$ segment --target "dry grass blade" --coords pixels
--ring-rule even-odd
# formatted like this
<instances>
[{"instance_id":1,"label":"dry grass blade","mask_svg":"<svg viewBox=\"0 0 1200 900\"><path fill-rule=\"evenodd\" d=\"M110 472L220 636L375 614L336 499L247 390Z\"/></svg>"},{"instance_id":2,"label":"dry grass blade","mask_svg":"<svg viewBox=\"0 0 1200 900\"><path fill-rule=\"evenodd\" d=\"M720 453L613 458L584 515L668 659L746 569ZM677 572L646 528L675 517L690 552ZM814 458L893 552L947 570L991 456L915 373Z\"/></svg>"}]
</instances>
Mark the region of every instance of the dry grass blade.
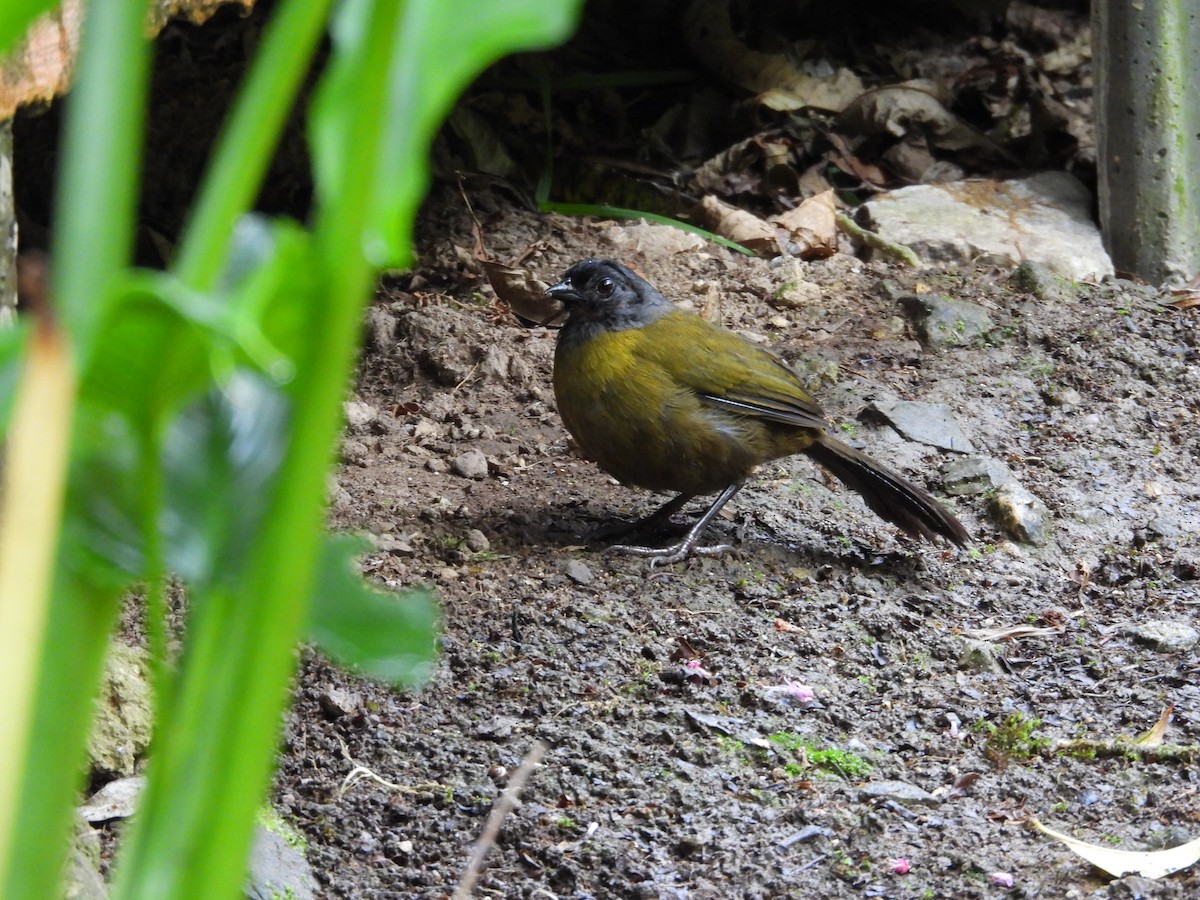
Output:
<instances>
[{"instance_id":1,"label":"dry grass blade","mask_svg":"<svg viewBox=\"0 0 1200 900\"><path fill-rule=\"evenodd\" d=\"M1172 717L1173 709L1173 703L1166 707L1153 727L1134 742L1138 745L1144 747L1160 747L1163 743L1166 730Z\"/></svg>"},{"instance_id":2,"label":"dry grass blade","mask_svg":"<svg viewBox=\"0 0 1200 900\"><path fill-rule=\"evenodd\" d=\"M1129 873L1135 873L1151 879L1156 879L1188 867L1200 860L1200 838L1162 851L1127 851L1085 842L1048 828L1034 818L1029 820L1031 827L1061 842L1080 857L1113 876L1120 877Z\"/></svg>"},{"instance_id":3,"label":"dry grass blade","mask_svg":"<svg viewBox=\"0 0 1200 900\"><path fill-rule=\"evenodd\" d=\"M33 332L7 438L0 517L0 676L9 694L0 711L0 855L12 844L5 830L17 820L13 811L20 795L25 762L26 742L31 730L38 678L63 498L75 388L75 376L66 336L55 322L44 295L37 306L38 322ZM0 858L0 882L6 870L6 860Z\"/></svg>"}]
</instances>

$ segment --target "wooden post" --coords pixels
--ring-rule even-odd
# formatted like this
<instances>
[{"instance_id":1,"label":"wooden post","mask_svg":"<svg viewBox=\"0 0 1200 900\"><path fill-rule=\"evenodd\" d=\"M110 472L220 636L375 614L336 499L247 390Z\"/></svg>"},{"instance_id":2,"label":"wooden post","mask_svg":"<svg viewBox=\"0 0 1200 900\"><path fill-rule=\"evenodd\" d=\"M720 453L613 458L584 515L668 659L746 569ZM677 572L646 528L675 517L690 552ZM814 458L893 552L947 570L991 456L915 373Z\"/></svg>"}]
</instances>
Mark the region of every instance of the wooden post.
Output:
<instances>
[{"instance_id":1,"label":"wooden post","mask_svg":"<svg viewBox=\"0 0 1200 900\"><path fill-rule=\"evenodd\" d=\"M0 122L0 327L10 326L15 319L17 299L16 259L17 253L17 229L16 210L13 189L13 152L11 123L11 119Z\"/></svg>"},{"instance_id":2,"label":"wooden post","mask_svg":"<svg viewBox=\"0 0 1200 900\"><path fill-rule=\"evenodd\" d=\"M1200 271L1200 14L1193 0L1093 0L1092 9L1100 215L1105 242L1117 270L1154 283L1188 281Z\"/></svg>"}]
</instances>

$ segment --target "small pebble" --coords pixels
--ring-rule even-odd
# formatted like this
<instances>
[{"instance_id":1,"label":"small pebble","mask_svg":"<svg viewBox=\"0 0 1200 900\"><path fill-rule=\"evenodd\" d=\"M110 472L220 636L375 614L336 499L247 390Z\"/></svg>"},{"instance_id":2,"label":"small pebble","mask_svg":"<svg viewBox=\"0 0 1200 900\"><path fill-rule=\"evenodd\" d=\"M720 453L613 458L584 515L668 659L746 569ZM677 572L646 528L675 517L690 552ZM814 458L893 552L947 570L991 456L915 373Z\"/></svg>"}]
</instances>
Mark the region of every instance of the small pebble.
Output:
<instances>
[{"instance_id":1,"label":"small pebble","mask_svg":"<svg viewBox=\"0 0 1200 900\"><path fill-rule=\"evenodd\" d=\"M996 657L995 646L990 642L974 640L963 640L963 648L958 661L959 669L980 673L1003 674L1004 670Z\"/></svg>"},{"instance_id":2,"label":"small pebble","mask_svg":"<svg viewBox=\"0 0 1200 900\"><path fill-rule=\"evenodd\" d=\"M566 563L565 570L566 574L571 580L580 585L588 585L593 582L594 577L589 567L581 561L572 559Z\"/></svg>"},{"instance_id":3,"label":"small pebble","mask_svg":"<svg viewBox=\"0 0 1200 900\"><path fill-rule=\"evenodd\" d=\"M349 401L343 404L344 413L348 427L359 428L368 424L378 418L378 411L371 405L361 401Z\"/></svg>"},{"instance_id":4,"label":"small pebble","mask_svg":"<svg viewBox=\"0 0 1200 900\"><path fill-rule=\"evenodd\" d=\"M350 715L359 709L362 704L362 696L358 693L346 691L338 688L331 688L318 695L318 702L325 716L331 720L335 720L341 717Z\"/></svg>"},{"instance_id":5,"label":"small pebble","mask_svg":"<svg viewBox=\"0 0 1200 900\"><path fill-rule=\"evenodd\" d=\"M450 462L450 466L453 472L462 477L481 480L488 476L488 463L484 454L476 449L471 449L453 458Z\"/></svg>"},{"instance_id":6,"label":"small pebble","mask_svg":"<svg viewBox=\"0 0 1200 900\"><path fill-rule=\"evenodd\" d=\"M478 553L490 549L490 542L480 529L472 529L467 532L464 543L468 550Z\"/></svg>"},{"instance_id":7,"label":"small pebble","mask_svg":"<svg viewBox=\"0 0 1200 900\"><path fill-rule=\"evenodd\" d=\"M936 806L941 802L938 798L920 788L905 782L894 780L869 783L862 788L860 795L865 802L875 799L887 799L903 804L931 806Z\"/></svg>"},{"instance_id":8,"label":"small pebble","mask_svg":"<svg viewBox=\"0 0 1200 900\"><path fill-rule=\"evenodd\" d=\"M993 518L1011 537L1019 541L1036 544L1042 542L1046 536L1046 528L1048 512L1044 503L1021 485L1014 483L1009 483L1001 486L991 500L990 509Z\"/></svg>"}]
</instances>

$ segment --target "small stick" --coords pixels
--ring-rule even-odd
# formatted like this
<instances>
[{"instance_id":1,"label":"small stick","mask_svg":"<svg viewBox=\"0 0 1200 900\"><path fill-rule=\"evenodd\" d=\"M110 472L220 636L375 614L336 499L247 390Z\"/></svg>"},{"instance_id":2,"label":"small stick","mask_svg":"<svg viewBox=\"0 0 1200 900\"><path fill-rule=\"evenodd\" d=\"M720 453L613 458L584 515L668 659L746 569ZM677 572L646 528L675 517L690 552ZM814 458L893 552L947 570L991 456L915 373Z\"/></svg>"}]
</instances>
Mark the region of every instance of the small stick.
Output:
<instances>
[{"instance_id":1,"label":"small stick","mask_svg":"<svg viewBox=\"0 0 1200 900\"><path fill-rule=\"evenodd\" d=\"M546 746L540 741L534 743L496 802L487 820L451 900L468 900L482 869L485 856L495 843L504 819L514 806L526 782L545 754Z\"/></svg>"},{"instance_id":2,"label":"small stick","mask_svg":"<svg viewBox=\"0 0 1200 900\"><path fill-rule=\"evenodd\" d=\"M887 240L877 233L863 228L846 215L839 213L836 217L838 227L852 238L860 241L911 267L918 268L922 267L922 262L919 256L910 248L904 245Z\"/></svg>"}]
</instances>

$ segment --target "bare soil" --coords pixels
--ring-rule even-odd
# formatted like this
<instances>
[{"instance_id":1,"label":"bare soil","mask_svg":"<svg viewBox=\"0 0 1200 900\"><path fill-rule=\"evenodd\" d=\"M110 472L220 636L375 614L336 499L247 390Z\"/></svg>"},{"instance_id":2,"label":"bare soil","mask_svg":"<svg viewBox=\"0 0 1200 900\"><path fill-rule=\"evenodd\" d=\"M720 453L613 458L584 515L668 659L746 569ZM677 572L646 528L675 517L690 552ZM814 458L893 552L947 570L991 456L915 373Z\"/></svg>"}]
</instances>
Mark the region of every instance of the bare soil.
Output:
<instances>
[{"instance_id":1,"label":"bare soil","mask_svg":"<svg viewBox=\"0 0 1200 900\"><path fill-rule=\"evenodd\" d=\"M280 759L276 804L306 836L323 897L448 897L503 785L536 741L548 749L488 858L478 897L1200 897L1200 873L1111 880L1024 824L1030 815L1089 840L1128 849L1169 846L1200 833L1195 762L1053 753L1043 741L1140 735L1172 704L1169 743L1200 743L1197 649L1170 651L1140 643L1131 629L1153 620L1200 625L1200 382L1195 313L1166 308L1157 291L1118 280L1048 300L1014 289L1004 271L912 272L842 255L800 266L822 295L799 309L771 305L787 270L715 247L666 256L619 252L666 294L766 343L801 370L825 375L814 393L862 447L946 499L976 538L970 550L911 543L802 457L767 466L731 505L710 534L735 550L650 573L644 560L606 554L587 537L608 522L645 513L663 499L621 487L573 452L556 412L551 382L554 329L524 326L494 303L471 253L469 221L455 191L435 194L422 218L421 268L382 286L366 326L367 341L333 495L333 525L369 535L379 549L362 561L367 576L387 586L433 585L445 615L437 669L426 689L408 694L355 679L306 653ZM1049 537L1041 546L1013 543L990 517L987 495L945 498L940 467L952 457L856 418L872 398L945 403L981 454L1003 461L1050 509ZM489 250L552 281L579 257L614 254L609 223L538 216L477 198ZM972 347L930 352L914 339L897 296L912 290L947 294L985 307L998 327ZM467 451L482 451L488 471L462 476ZM815 702L801 702L782 687L809 685ZM1012 875L1011 890L993 882L993 872ZM1025 627L1005 640L986 630Z\"/></svg>"}]
</instances>

